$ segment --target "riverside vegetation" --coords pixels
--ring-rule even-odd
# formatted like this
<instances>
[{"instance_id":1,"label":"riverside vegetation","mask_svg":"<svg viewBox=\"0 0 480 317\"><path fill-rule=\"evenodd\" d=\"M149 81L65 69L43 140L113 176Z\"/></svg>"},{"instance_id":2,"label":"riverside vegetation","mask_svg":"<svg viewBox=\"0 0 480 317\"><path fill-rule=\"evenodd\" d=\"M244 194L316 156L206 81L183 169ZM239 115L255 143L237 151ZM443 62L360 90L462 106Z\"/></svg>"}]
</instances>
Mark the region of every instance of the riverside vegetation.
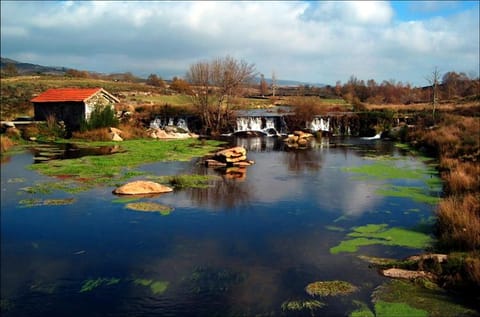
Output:
<instances>
[{"instance_id":1,"label":"riverside vegetation","mask_svg":"<svg viewBox=\"0 0 480 317\"><path fill-rule=\"evenodd\" d=\"M433 266L425 268L441 276L442 286L459 290L472 290L478 293L480 289L480 140L480 108L478 95L464 103L460 101L440 104L434 117L429 104L395 105L376 105L362 104L362 111L380 111L384 113L397 113L408 112L413 119L409 126L404 125L395 137L410 145L409 149L416 149L436 158L438 162L438 171L442 177L444 197L437 203L436 238L435 251L449 253L451 259L447 265ZM47 88L67 86L94 87L101 86L114 93L124 96L121 107L130 111L132 102L136 107L136 117L120 124L126 140L120 146L126 151L112 156L91 156L70 160L66 164L62 161L42 162L31 167L46 175L55 176L62 182L44 184L28 190L37 191L55 188L73 192L101 184L117 185L127 179L141 175L134 168L140 164L162 160L182 160L204 155L216 149L222 143L210 140L181 140L161 142L143 139L144 133L138 124L158 111L182 112L190 106L187 96L178 94L176 98L158 97L165 91L139 84L79 79L48 78L31 80L19 78L2 79L2 110L10 110L9 116L31 114L31 107L28 102L32 95ZM14 145L30 145L29 136L39 135L40 139L85 144L89 146L112 145L112 142L104 142L106 129L102 128L75 134L73 139L67 140L60 139L53 122L21 132L0 135L2 159L8 157L8 150L15 149ZM348 103L317 101L323 110L350 110ZM194 181L194 185L184 185L190 177L163 180L179 187L204 185L208 180ZM18 95L22 109L3 107L4 103L12 106L10 96ZM254 103L253 107L263 107L278 103L278 100L268 100ZM360 239L365 230L359 228L350 234L356 240ZM369 235L385 234L384 228L370 228ZM236 99L240 107L252 106L248 99ZM385 308L379 300L374 308L380 311ZM4 88L21 93L4 94ZM147 210L147 206L131 205L140 210ZM295 103L302 105L301 97L295 97ZM304 302L299 306L319 305ZM403 266L398 263L391 266ZM285 304L290 308L294 304Z\"/></svg>"}]
</instances>

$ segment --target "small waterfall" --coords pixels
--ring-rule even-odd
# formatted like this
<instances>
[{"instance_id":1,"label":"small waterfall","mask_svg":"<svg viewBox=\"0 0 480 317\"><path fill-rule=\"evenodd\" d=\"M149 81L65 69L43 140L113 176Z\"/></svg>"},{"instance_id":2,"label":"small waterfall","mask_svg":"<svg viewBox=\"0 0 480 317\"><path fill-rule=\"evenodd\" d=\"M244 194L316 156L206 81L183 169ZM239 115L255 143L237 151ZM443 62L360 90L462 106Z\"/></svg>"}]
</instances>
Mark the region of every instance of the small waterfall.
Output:
<instances>
[{"instance_id":1,"label":"small waterfall","mask_svg":"<svg viewBox=\"0 0 480 317\"><path fill-rule=\"evenodd\" d=\"M178 120L176 126L181 129L186 130L184 131L189 131L186 119L181 118L179 119Z\"/></svg>"},{"instance_id":2,"label":"small waterfall","mask_svg":"<svg viewBox=\"0 0 480 317\"><path fill-rule=\"evenodd\" d=\"M325 131L330 132L330 118L316 117L310 122L307 122L307 129L311 130L313 132L321 131Z\"/></svg>"},{"instance_id":3,"label":"small waterfall","mask_svg":"<svg viewBox=\"0 0 480 317\"><path fill-rule=\"evenodd\" d=\"M266 127L264 128L268 129L272 129L271 128L275 129L275 122L274 118L266 118Z\"/></svg>"},{"instance_id":4,"label":"small waterfall","mask_svg":"<svg viewBox=\"0 0 480 317\"><path fill-rule=\"evenodd\" d=\"M171 117L167 119L167 118L154 117L156 118L150 122L150 128L157 129L163 129L167 126L175 126L186 131L190 131L188 127L187 120L183 118L180 118L176 119Z\"/></svg>"},{"instance_id":5,"label":"small waterfall","mask_svg":"<svg viewBox=\"0 0 480 317\"><path fill-rule=\"evenodd\" d=\"M268 136L275 136L279 135L279 131L285 134L286 129L286 125L283 117L277 116L241 116L237 117L236 124L236 129L233 133L246 132L258 132L264 134Z\"/></svg>"}]
</instances>

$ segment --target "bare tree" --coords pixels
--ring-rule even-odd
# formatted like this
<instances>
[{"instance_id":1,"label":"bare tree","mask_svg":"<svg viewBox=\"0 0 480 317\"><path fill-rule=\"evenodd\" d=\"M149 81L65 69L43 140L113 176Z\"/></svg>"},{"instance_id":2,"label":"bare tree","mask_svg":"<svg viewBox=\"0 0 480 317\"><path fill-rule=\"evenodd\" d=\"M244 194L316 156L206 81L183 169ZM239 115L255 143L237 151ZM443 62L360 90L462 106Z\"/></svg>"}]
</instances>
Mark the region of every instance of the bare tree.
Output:
<instances>
[{"instance_id":1,"label":"bare tree","mask_svg":"<svg viewBox=\"0 0 480 317\"><path fill-rule=\"evenodd\" d=\"M268 85L265 79L263 74L261 74L260 84L259 86L260 94L263 98L268 92Z\"/></svg>"},{"instance_id":2,"label":"bare tree","mask_svg":"<svg viewBox=\"0 0 480 317\"><path fill-rule=\"evenodd\" d=\"M191 85L195 86L196 90L194 94L194 102L198 108L205 128L209 130L213 134L219 133L226 125L230 111L229 99L234 96L238 95L241 88L255 76L255 66L244 61L239 61L227 55L225 58L216 58L209 62L199 62L190 66L186 76Z\"/></svg>"},{"instance_id":3,"label":"bare tree","mask_svg":"<svg viewBox=\"0 0 480 317\"><path fill-rule=\"evenodd\" d=\"M272 85L272 96L275 97L276 90L277 86L276 77L275 71L272 71L272 77L271 75Z\"/></svg>"},{"instance_id":4,"label":"bare tree","mask_svg":"<svg viewBox=\"0 0 480 317\"><path fill-rule=\"evenodd\" d=\"M435 114L438 96L438 86L440 79L440 73L437 67L436 66L430 75L431 76L426 77L427 80L432 87L433 93L433 103L432 118L435 123Z\"/></svg>"}]
</instances>

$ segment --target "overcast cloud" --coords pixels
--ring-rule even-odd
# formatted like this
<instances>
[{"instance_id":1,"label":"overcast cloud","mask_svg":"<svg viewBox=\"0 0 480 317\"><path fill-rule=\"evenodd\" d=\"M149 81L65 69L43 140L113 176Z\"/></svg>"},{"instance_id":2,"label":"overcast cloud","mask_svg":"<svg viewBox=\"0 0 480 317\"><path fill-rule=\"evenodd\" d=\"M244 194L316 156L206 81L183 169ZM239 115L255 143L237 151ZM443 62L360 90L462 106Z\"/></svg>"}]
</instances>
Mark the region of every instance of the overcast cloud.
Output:
<instances>
[{"instance_id":1,"label":"overcast cloud","mask_svg":"<svg viewBox=\"0 0 480 317\"><path fill-rule=\"evenodd\" d=\"M183 76L191 63L229 55L256 65L257 70L268 78L274 70L277 78L317 83L334 84L338 80L345 82L352 75L365 80L372 78L379 82L392 79L418 85L426 85L425 77L437 66L442 73L453 70L475 76L479 75L479 1L461 2L368 2L364 1L304 2L244 2L153 2L85 1L17 2L1 1L1 56L20 61L52 66L62 66L107 73L129 71L144 77L153 72L167 79L175 75Z\"/></svg>"}]
</instances>

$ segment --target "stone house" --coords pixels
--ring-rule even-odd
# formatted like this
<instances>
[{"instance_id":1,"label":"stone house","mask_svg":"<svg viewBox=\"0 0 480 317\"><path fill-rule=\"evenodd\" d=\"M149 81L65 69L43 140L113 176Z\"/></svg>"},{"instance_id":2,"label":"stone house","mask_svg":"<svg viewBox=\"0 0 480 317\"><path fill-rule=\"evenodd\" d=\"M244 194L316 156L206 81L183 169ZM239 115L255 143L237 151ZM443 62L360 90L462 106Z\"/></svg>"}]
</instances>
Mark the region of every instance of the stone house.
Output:
<instances>
[{"instance_id":1,"label":"stone house","mask_svg":"<svg viewBox=\"0 0 480 317\"><path fill-rule=\"evenodd\" d=\"M87 120L95 107L111 107L113 110L115 103L119 103L119 100L102 88L54 88L46 91L31 99L34 107L34 121L45 121L48 117L53 115L57 122L63 121L68 131L74 131L79 129L82 120Z\"/></svg>"}]
</instances>

